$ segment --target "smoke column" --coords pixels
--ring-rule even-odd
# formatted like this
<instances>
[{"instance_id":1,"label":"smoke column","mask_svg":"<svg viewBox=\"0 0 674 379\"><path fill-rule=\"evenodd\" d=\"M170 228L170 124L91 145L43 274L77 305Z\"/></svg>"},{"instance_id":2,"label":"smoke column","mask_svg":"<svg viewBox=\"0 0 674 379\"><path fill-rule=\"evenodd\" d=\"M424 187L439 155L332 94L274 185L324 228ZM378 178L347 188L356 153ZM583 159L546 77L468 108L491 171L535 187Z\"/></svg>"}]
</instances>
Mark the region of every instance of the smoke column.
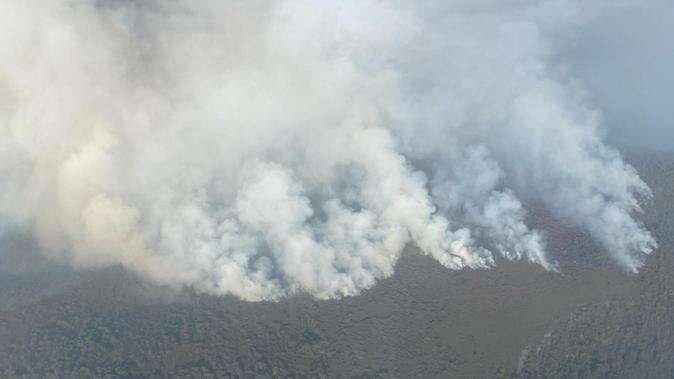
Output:
<instances>
[{"instance_id":1,"label":"smoke column","mask_svg":"<svg viewBox=\"0 0 674 379\"><path fill-rule=\"evenodd\" d=\"M302 290L320 298L356 295L392 273L403 248L409 243L450 269L492 267L496 256L526 260L554 270L554 257L547 256L543 234L527 225L525 204L534 203L588 231L623 268L635 272L657 243L633 216L650 190L617 151L605 144L601 113L588 103L581 83L569 74L560 55L575 39L574 30L615 3L562 0L536 1L344 1L333 3L311 1L7 0L0 2L0 215L1 224L30 231L44 254L77 267L102 267L119 264L161 284L190 287L213 294L231 294L248 300L279 299Z\"/></svg>"}]
</instances>

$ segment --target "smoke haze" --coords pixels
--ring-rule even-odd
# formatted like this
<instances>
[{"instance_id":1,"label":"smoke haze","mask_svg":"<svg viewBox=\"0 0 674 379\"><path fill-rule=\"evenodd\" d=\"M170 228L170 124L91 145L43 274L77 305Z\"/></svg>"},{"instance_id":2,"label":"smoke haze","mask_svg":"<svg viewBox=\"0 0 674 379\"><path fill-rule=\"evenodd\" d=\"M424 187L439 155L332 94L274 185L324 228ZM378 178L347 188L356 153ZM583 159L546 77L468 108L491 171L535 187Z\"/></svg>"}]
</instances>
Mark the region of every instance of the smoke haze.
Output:
<instances>
[{"instance_id":1,"label":"smoke haze","mask_svg":"<svg viewBox=\"0 0 674 379\"><path fill-rule=\"evenodd\" d=\"M610 141L622 146L674 151L674 123L671 117L671 106L674 102L674 77L671 73L674 66L674 41L669 37L674 34L674 25L671 21L671 16L674 12L674 2L666 0L653 0L637 6L611 8L581 28L583 38L579 38L576 46L569 54L574 70L592 95L592 99L605 114L605 123L611 127Z\"/></svg>"},{"instance_id":2,"label":"smoke haze","mask_svg":"<svg viewBox=\"0 0 674 379\"><path fill-rule=\"evenodd\" d=\"M574 47L580 31L604 12L636 5L566 0L413 2L345 1L334 4L306 1L93 1L4 0L0 9L0 231L28 230L48 257L83 268L120 264L156 282L252 300L277 299L302 290L320 298L355 295L391 274L403 248L412 243L450 269L490 267L497 257L523 259L555 270L555 258L547 254L543 234L525 223L528 203L540 203L557 217L567 219L589 232L622 267L635 272L657 243L633 216L651 192L637 174L605 140L606 124L564 54Z\"/></svg>"}]
</instances>

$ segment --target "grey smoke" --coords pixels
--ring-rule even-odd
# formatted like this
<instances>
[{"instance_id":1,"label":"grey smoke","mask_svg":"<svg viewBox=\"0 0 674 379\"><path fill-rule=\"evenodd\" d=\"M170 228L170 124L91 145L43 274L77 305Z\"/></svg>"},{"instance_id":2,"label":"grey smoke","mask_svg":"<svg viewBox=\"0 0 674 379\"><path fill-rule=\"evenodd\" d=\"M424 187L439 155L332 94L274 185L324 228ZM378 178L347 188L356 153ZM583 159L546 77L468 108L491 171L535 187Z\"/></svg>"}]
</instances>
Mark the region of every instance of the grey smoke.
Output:
<instances>
[{"instance_id":1,"label":"grey smoke","mask_svg":"<svg viewBox=\"0 0 674 379\"><path fill-rule=\"evenodd\" d=\"M527 202L537 202L588 231L627 270L636 271L657 243L633 216L650 190L604 139L606 124L562 55L572 47L579 29L610 9L636 5L565 0L413 2L348 1L331 4L307 1L68 1L7 0L0 3L0 216L32 232L44 254L81 268L120 264L162 284L191 286L200 291L234 295L250 300L277 299L302 290L324 299L357 294L392 274L403 247L412 243L450 269L490 267L496 256L528 260L554 270L555 260L546 254L544 237L525 223Z\"/></svg>"}]
</instances>

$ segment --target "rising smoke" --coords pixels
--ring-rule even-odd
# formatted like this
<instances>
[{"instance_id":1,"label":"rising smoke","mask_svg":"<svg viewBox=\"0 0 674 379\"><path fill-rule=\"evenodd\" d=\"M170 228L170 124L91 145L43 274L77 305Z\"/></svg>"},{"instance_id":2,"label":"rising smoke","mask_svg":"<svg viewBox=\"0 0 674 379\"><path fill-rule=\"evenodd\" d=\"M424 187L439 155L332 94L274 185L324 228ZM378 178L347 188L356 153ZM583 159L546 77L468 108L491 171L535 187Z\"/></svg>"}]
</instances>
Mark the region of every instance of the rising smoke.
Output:
<instances>
[{"instance_id":1,"label":"rising smoke","mask_svg":"<svg viewBox=\"0 0 674 379\"><path fill-rule=\"evenodd\" d=\"M314 1L7 0L0 3L0 213L3 224L30 230L45 255L80 268L120 264L160 284L185 285L210 293L232 294L248 300L277 299L302 290L322 299L357 294L392 273L403 248L412 243L450 269L490 267L496 256L527 260L554 270L555 259L546 255L543 234L526 226L526 203L540 203L557 217L567 219L588 231L627 270L636 271L656 243L633 215L650 190L616 151L604 144L601 113L589 106L582 85L570 75L559 52L574 42L574 30L610 5L568 0L530 1L454 1L424 2L358 0L331 3Z\"/></svg>"}]
</instances>

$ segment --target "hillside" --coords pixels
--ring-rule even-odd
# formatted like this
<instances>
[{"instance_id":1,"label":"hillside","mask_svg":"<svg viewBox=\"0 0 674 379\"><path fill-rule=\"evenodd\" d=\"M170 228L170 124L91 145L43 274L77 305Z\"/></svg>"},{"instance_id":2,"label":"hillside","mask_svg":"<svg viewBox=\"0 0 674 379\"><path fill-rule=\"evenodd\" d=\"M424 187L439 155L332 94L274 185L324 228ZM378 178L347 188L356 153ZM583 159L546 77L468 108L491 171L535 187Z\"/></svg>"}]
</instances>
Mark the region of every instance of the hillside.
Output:
<instances>
[{"instance_id":1,"label":"hillside","mask_svg":"<svg viewBox=\"0 0 674 379\"><path fill-rule=\"evenodd\" d=\"M607 264L588 236L540 211L529 220L547 233L553 255L558 256L563 268L560 273L549 273L536 266L520 262L500 262L496 269L451 271L418 254L404 254L393 277L383 281L362 296L330 301L317 301L303 295L278 303L249 303L230 298L175 292L149 285L121 268L76 273L64 268L46 268L17 275L3 274L0 280L0 377L357 377L551 377L674 376L674 275L674 190L674 155L642 153L627 156L655 192L655 200L645 208L644 221L661 245L638 275L629 275Z\"/></svg>"}]
</instances>

